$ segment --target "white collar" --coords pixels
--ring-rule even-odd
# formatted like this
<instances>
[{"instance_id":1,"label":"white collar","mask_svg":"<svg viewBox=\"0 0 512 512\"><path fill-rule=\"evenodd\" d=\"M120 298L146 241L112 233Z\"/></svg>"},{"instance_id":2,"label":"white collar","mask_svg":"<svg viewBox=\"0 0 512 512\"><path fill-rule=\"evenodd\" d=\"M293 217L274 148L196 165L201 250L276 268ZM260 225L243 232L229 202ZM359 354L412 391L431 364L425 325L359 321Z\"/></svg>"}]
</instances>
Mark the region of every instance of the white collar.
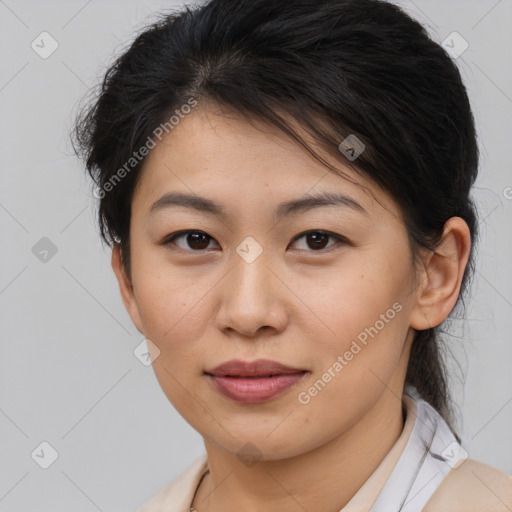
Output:
<instances>
[{"instance_id":1,"label":"white collar","mask_svg":"<svg viewBox=\"0 0 512 512\"><path fill-rule=\"evenodd\" d=\"M373 506L369 512L420 512L438 487L446 475L464 459L466 453L445 421L437 411L418 395L415 388L407 387L405 393L416 403L416 416L414 426L408 441L396 465Z\"/></svg>"}]
</instances>

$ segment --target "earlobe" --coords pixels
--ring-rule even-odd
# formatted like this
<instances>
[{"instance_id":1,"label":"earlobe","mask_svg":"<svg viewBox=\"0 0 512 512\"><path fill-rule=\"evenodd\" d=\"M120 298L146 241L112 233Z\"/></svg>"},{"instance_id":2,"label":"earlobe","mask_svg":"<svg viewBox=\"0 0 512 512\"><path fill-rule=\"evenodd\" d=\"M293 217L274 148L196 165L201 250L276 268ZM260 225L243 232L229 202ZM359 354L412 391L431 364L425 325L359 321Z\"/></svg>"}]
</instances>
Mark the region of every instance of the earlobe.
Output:
<instances>
[{"instance_id":1,"label":"earlobe","mask_svg":"<svg viewBox=\"0 0 512 512\"><path fill-rule=\"evenodd\" d=\"M445 224L443 235L435 250L428 253L424 259L423 266L417 289L417 302L411 317L411 327L417 330L424 330L441 324L448 316L457 302L465 269L469 258L471 243L471 237L468 225L461 217L452 217Z\"/></svg>"},{"instance_id":2,"label":"earlobe","mask_svg":"<svg viewBox=\"0 0 512 512\"><path fill-rule=\"evenodd\" d=\"M112 254L111 263L118 282L122 299L126 309L132 320L136 328L143 334L142 325L133 287L130 279L126 274L122 261L121 248L119 243L114 243L112 250Z\"/></svg>"}]
</instances>

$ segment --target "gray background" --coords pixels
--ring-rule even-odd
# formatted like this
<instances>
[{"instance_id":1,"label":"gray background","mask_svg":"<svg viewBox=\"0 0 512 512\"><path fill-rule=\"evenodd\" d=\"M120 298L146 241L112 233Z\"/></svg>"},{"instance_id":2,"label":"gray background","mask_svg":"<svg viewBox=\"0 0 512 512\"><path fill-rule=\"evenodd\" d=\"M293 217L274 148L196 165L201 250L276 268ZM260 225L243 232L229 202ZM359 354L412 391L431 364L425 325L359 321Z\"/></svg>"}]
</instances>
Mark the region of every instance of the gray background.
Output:
<instances>
[{"instance_id":1,"label":"gray background","mask_svg":"<svg viewBox=\"0 0 512 512\"><path fill-rule=\"evenodd\" d=\"M95 225L94 200L80 163L72 155L68 135L79 100L97 83L113 58L132 40L135 30L152 20L151 13L180 4L161 0L98 1L56 1L0 0L1 67L0 72L0 177L0 225L1 229L0 276L1 347L0 368L0 512L135 511L204 451L201 437L174 411L161 390L150 366L144 366L132 353L143 340L124 310L110 263L110 252L102 247ZM512 388L510 319L512 315L512 278L510 274L512 193L512 174L509 154L512 112L512 79L511 52L512 0L444 1L420 0L399 3L421 21L439 43L455 30L468 42L469 48L457 59L473 104L482 150L481 172L475 194L480 209L482 237L472 297L467 306L468 321L454 320L448 342L459 362L452 364L452 386L458 407L462 437L469 455L512 474ZM49 32L60 46L51 56L44 60L30 46L43 30ZM44 440L58 452L58 459L46 470L36 463L49 455L30 457ZM58 250L43 257L47 237ZM460 369L468 376L463 389Z\"/></svg>"}]
</instances>

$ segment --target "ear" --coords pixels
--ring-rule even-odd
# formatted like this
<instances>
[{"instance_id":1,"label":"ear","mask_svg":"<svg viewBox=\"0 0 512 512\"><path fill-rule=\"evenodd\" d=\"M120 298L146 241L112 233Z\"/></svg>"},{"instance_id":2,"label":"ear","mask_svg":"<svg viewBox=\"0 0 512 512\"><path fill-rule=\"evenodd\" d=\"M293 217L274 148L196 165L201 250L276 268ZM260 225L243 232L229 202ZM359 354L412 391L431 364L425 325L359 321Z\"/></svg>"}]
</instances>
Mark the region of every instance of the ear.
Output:
<instances>
[{"instance_id":1,"label":"ear","mask_svg":"<svg viewBox=\"0 0 512 512\"><path fill-rule=\"evenodd\" d=\"M118 281L121 295L125 307L137 329L143 334L142 325L138 308L134 292L134 288L129 277L126 273L122 260L122 253L120 244L114 243L112 250L112 258L111 260L113 269Z\"/></svg>"},{"instance_id":2,"label":"ear","mask_svg":"<svg viewBox=\"0 0 512 512\"><path fill-rule=\"evenodd\" d=\"M411 327L417 330L424 330L441 324L448 316L454 307L459 295L463 275L469 258L471 243L471 237L468 225L461 217L452 217L445 224L442 237L434 251L429 251L423 260L422 268L418 276L418 286L416 292L417 296L416 305L411 315Z\"/></svg>"}]
</instances>

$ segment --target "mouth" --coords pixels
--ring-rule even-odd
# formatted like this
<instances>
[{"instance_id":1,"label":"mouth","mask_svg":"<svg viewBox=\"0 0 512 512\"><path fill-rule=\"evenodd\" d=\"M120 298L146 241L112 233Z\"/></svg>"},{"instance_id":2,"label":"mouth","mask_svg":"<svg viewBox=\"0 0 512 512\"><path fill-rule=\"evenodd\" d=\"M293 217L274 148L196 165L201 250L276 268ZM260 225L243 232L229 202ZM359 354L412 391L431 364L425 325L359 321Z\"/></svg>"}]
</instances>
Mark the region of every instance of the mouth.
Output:
<instances>
[{"instance_id":1,"label":"mouth","mask_svg":"<svg viewBox=\"0 0 512 512\"><path fill-rule=\"evenodd\" d=\"M259 360L251 362L246 362L238 360L232 360L204 373L212 384L215 390L219 392L224 396L240 403L259 403L267 401L283 393L298 384L311 371L293 368L271 360Z\"/></svg>"},{"instance_id":2,"label":"mouth","mask_svg":"<svg viewBox=\"0 0 512 512\"><path fill-rule=\"evenodd\" d=\"M292 375L296 373L304 373L302 372L292 372L294 373L280 374L256 375L248 376L250 375L218 375L206 373L204 374L218 377L224 377L236 379L262 379L281 376L282 375Z\"/></svg>"},{"instance_id":3,"label":"mouth","mask_svg":"<svg viewBox=\"0 0 512 512\"><path fill-rule=\"evenodd\" d=\"M211 370L205 371L206 374L223 377L237 377L246 378L255 377L266 378L281 375L308 371L304 369L291 367L282 363L276 361L265 359L260 359L253 361L247 361L234 359L223 363Z\"/></svg>"}]
</instances>

